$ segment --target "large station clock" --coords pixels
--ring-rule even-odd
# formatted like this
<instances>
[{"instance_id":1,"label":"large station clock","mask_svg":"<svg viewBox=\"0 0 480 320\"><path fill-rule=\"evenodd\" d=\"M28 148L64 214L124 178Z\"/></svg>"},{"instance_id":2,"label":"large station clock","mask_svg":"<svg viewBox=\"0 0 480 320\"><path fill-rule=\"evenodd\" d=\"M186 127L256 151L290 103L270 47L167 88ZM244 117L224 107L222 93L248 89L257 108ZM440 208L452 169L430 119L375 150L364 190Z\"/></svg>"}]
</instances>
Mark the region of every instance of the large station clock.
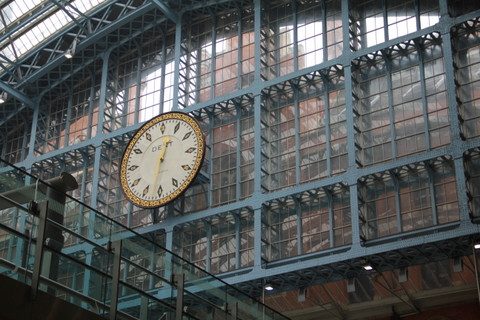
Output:
<instances>
[{"instance_id":1,"label":"large station clock","mask_svg":"<svg viewBox=\"0 0 480 320\"><path fill-rule=\"evenodd\" d=\"M201 167L205 151L205 141L199 125L196 120L184 113L178 112L168 112L155 117L144 124L134 135L126 147L121 161L120 174L121 186L127 198L135 205L145 208L152 208L162 206L174 200L185 191L195 178Z\"/></svg>"}]
</instances>

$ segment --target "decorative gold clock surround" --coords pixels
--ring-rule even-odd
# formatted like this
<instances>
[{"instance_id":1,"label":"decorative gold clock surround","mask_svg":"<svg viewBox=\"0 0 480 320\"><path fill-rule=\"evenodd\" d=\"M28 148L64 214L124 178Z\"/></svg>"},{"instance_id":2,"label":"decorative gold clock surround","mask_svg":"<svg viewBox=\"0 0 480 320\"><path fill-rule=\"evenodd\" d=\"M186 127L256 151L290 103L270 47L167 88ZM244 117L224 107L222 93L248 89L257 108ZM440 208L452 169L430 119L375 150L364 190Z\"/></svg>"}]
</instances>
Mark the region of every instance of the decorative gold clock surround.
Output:
<instances>
[{"instance_id":1,"label":"decorative gold clock surround","mask_svg":"<svg viewBox=\"0 0 480 320\"><path fill-rule=\"evenodd\" d=\"M181 195L193 181L200 170L204 158L205 150L205 142L203 134L199 125L195 119L184 113L178 112L168 112L155 117L143 124L134 135L128 144L122 157L120 171L120 180L122 189L127 198L134 204L140 207L147 208L152 208L162 206L172 201ZM177 143L187 140L191 137L195 142L195 151L192 167L187 165L190 169L186 177L179 185L175 187L174 191L164 196L155 193L156 197L151 196L147 199L136 194L132 189L134 181L128 179L128 172L132 165L129 165L131 159L140 158L136 160L135 166L139 167L143 165L149 165L140 160L144 159L133 150L138 150L137 146L141 140L149 134L151 138L152 133L159 133L151 131L157 124L164 123L172 123L170 120L178 121L176 126L185 125L191 128L193 134L184 134L189 137L180 141L179 137L175 139L176 145L170 147L181 148ZM156 142L162 140L163 149L157 148L160 154L159 159L153 162L157 163L156 168L151 168L147 171L158 169L163 160L168 146L173 145L172 134L166 133L152 138L147 150ZM153 156L152 151L148 156ZM147 177L138 177L142 179ZM154 179L158 180L158 176Z\"/></svg>"}]
</instances>

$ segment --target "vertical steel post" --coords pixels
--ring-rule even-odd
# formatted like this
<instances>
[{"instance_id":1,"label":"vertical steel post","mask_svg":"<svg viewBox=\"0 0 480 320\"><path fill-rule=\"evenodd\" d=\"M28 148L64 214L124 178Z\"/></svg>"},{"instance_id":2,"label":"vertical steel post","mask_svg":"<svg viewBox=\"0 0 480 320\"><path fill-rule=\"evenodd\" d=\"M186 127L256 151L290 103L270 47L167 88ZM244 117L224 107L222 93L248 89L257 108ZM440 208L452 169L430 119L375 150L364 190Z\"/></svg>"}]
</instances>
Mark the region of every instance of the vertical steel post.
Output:
<instances>
[{"instance_id":1,"label":"vertical steel post","mask_svg":"<svg viewBox=\"0 0 480 320\"><path fill-rule=\"evenodd\" d=\"M240 214L241 215L240 211L234 213L235 223L235 248L236 246L235 255L235 269L240 269L241 267L241 218Z\"/></svg>"},{"instance_id":2,"label":"vertical steel post","mask_svg":"<svg viewBox=\"0 0 480 320\"><path fill-rule=\"evenodd\" d=\"M165 255L163 260L164 268L164 278L167 279L171 279L173 272L173 256L169 253L174 251L173 244L174 241L173 236L173 226L166 226L165 229L165 248L169 251L165 251Z\"/></svg>"},{"instance_id":3,"label":"vertical steel post","mask_svg":"<svg viewBox=\"0 0 480 320\"><path fill-rule=\"evenodd\" d=\"M109 320L115 320L117 312L117 307L119 292L120 269L121 261L121 256L122 244L121 239L112 243L113 259L112 282L111 292L110 307L110 315Z\"/></svg>"},{"instance_id":4,"label":"vertical steel post","mask_svg":"<svg viewBox=\"0 0 480 320\"><path fill-rule=\"evenodd\" d=\"M183 300L184 290L184 286L185 276L182 272L181 274L175 274L174 277L174 283L176 287L177 296L176 297L176 305L175 316L175 320L182 320L183 314L183 306L184 298Z\"/></svg>"},{"instance_id":5,"label":"vertical steel post","mask_svg":"<svg viewBox=\"0 0 480 320\"><path fill-rule=\"evenodd\" d=\"M31 288L32 288L31 295L32 299L35 299L38 291L42 263L44 244L45 240L48 205L48 200L39 204L35 202L31 202L31 210L38 215L39 221L38 225L36 242L35 255L34 265L32 273Z\"/></svg>"},{"instance_id":6,"label":"vertical steel post","mask_svg":"<svg viewBox=\"0 0 480 320\"><path fill-rule=\"evenodd\" d=\"M236 154L236 160L235 177L236 175L235 184L235 201L239 201L241 197L241 164L242 166L241 159L242 159L241 155L242 149L241 151L242 146L241 131L241 121L242 109L240 105L236 104L235 108L236 110L235 124L236 126L236 139L237 143Z\"/></svg>"},{"instance_id":7,"label":"vertical steel post","mask_svg":"<svg viewBox=\"0 0 480 320\"><path fill-rule=\"evenodd\" d=\"M232 320L237 320L238 318L238 302L234 302L236 303L233 303L232 308Z\"/></svg>"},{"instance_id":8,"label":"vertical steel post","mask_svg":"<svg viewBox=\"0 0 480 320\"><path fill-rule=\"evenodd\" d=\"M477 291L477 295L479 303L480 303L480 286L478 270L478 264L476 250L474 246L473 250L474 266L476 283ZM474 245L475 247L475 242Z\"/></svg>"},{"instance_id":9,"label":"vertical steel post","mask_svg":"<svg viewBox=\"0 0 480 320\"><path fill-rule=\"evenodd\" d=\"M139 319L142 320L148 320L148 308L149 298L144 295L142 295L140 301L140 312Z\"/></svg>"},{"instance_id":10,"label":"vertical steel post","mask_svg":"<svg viewBox=\"0 0 480 320\"><path fill-rule=\"evenodd\" d=\"M207 240L206 245L206 251L205 262L206 266L205 270L208 272L212 271L211 270L212 256L212 227L210 222L208 221L203 221L204 224L206 232L206 236Z\"/></svg>"}]
</instances>

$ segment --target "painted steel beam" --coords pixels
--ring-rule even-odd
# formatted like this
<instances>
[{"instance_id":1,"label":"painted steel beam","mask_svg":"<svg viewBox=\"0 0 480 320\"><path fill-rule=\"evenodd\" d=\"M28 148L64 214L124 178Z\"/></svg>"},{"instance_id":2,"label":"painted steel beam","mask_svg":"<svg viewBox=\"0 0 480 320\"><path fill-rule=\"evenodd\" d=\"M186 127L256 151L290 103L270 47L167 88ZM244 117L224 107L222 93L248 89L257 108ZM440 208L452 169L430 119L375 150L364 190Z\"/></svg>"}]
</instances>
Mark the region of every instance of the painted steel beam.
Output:
<instances>
[{"instance_id":1,"label":"painted steel beam","mask_svg":"<svg viewBox=\"0 0 480 320\"><path fill-rule=\"evenodd\" d=\"M301 272L302 270L313 269L324 266L332 265L341 262L353 261L357 259L389 252L412 248L441 241L450 240L455 242L457 238L477 235L480 231L480 226L477 225L471 224L459 224L457 228L443 231L433 232L420 236L414 236L410 238L402 238L399 234L399 240L368 247L363 247L359 250L352 249L334 254L320 256L322 252L319 252L316 258L310 257L308 259L302 259L302 257L296 256L291 260L296 262L281 261L275 266L264 268L254 268L248 273L238 275L234 273L230 275L222 276L222 280L230 284L235 284L262 279L267 272L270 277L279 276L283 274Z\"/></svg>"},{"instance_id":2,"label":"painted steel beam","mask_svg":"<svg viewBox=\"0 0 480 320\"><path fill-rule=\"evenodd\" d=\"M98 41L103 37L133 20L140 17L144 14L152 10L156 6L152 3L148 2L141 7L120 18L109 24L104 28L92 33L85 38L80 42L78 44L76 48L78 52L85 49L89 46L94 44ZM45 75L55 68L62 64L67 58L61 55L55 58L46 64L40 69L35 72L31 75L23 79L18 85L20 87L28 83L33 82L37 80L41 77Z\"/></svg>"},{"instance_id":3,"label":"painted steel beam","mask_svg":"<svg viewBox=\"0 0 480 320\"><path fill-rule=\"evenodd\" d=\"M170 7L161 0L153 0L153 2L165 15L167 17L176 24L179 23L179 18L178 14L173 11Z\"/></svg>"},{"instance_id":4,"label":"painted steel beam","mask_svg":"<svg viewBox=\"0 0 480 320\"><path fill-rule=\"evenodd\" d=\"M220 5L234 2L238 2L239 1L227 0L209 0L205 1L200 1L194 4L187 6L186 7L182 9L182 13L190 11L193 11L205 8L212 6Z\"/></svg>"},{"instance_id":5,"label":"painted steel beam","mask_svg":"<svg viewBox=\"0 0 480 320\"><path fill-rule=\"evenodd\" d=\"M7 94L12 96L21 102L33 109L35 107L35 103L28 97L24 94L18 90L15 89L10 86L3 81L0 81L0 89L7 93Z\"/></svg>"}]
</instances>

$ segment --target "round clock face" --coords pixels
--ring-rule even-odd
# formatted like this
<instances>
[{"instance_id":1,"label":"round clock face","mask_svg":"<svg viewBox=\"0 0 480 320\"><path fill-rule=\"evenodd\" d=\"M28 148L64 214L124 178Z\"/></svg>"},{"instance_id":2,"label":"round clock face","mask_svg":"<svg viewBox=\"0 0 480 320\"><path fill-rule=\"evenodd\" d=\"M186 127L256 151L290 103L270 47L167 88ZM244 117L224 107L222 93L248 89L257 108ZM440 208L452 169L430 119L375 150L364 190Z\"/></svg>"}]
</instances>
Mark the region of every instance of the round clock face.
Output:
<instances>
[{"instance_id":1,"label":"round clock face","mask_svg":"<svg viewBox=\"0 0 480 320\"><path fill-rule=\"evenodd\" d=\"M122 159L120 171L121 186L127 198L135 205L146 208L151 208L164 205L173 200L183 193L199 172L205 152L205 141L198 123L191 117L186 114L178 112L169 112L158 116L145 123L135 134L127 146Z\"/></svg>"}]
</instances>

